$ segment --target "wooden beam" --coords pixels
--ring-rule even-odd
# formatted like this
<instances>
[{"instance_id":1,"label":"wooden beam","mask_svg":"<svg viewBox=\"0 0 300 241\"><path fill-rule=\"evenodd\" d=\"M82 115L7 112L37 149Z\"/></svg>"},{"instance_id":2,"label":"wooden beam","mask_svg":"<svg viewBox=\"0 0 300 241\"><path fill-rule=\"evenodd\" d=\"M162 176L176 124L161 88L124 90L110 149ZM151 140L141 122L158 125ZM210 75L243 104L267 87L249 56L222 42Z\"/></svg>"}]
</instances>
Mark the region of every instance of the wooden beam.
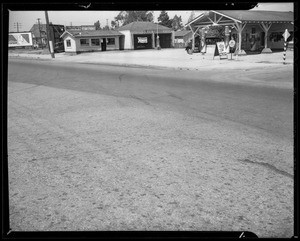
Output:
<instances>
[{"instance_id":1,"label":"wooden beam","mask_svg":"<svg viewBox=\"0 0 300 241\"><path fill-rule=\"evenodd\" d=\"M207 18L212 22L210 23L216 23L208 17Z\"/></svg>"},{"instance_id":2,"label":"wooden beam","mask_svg":"<svg viewBox=\"0 0 300 241\"><path fill-rule=\"evenodd\" d=\"M193 29L190 24L188 25L194 35L194 33Z\"/></svg>"},{"instance_id":3,"label":"wooden beam","mask_svg":"<svg viewBox=\"0 0 300 241\"><path fill-rule=\"evenodd\" d=\"M242 23L242 28L241 30L242 32L245 27L247 23Z\"/></svg>"},{"instance_id":4,"label":"wooden beam","mask_svg":"<svg viewBox=\"0 0 300 241\"><path fill-rule=\"evenodd\" d=\"M220 18L215 22L217 23L221 22L220 21L223 17L224 16L220 16Z\"/></svg>"},{"instance_id":5,"label":"wooden beam","mask_svg":"<svg viewBox=\"0 0 300 241\"><path fill-rule=\"evenodd\" d=\"M267 49L267 35L270 28L272 24L273 23L267 23L261 22L260 25L265 33L264 40L264 48Z\"/></svg>"}]
</instances>

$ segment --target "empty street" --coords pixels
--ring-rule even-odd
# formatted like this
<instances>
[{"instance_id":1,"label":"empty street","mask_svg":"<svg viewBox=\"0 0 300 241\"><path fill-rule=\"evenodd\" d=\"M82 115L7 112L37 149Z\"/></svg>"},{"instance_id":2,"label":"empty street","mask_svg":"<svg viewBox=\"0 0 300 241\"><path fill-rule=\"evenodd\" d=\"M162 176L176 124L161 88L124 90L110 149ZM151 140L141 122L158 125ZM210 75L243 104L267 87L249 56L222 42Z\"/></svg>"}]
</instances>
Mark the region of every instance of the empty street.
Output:
<instances>
[{"instance_id":1,"label":"empty street","mask_svg":"<svg viewBox=\"0 0 300 241\"><path fill-rule=\"evenodd\" d=\"M8 68L8 156L9 178L10 224L13 231L145 230L168 231L182 230L209 231L250 231L261 237L291 237L293 233L294 208L293 191L293 88L259 84L274 82L293 82L293 71L273 67L231 70L204 69L196 71L176 70L165 68L143 68L30 60L9 59Z\"/></svg>"}]
</instances>

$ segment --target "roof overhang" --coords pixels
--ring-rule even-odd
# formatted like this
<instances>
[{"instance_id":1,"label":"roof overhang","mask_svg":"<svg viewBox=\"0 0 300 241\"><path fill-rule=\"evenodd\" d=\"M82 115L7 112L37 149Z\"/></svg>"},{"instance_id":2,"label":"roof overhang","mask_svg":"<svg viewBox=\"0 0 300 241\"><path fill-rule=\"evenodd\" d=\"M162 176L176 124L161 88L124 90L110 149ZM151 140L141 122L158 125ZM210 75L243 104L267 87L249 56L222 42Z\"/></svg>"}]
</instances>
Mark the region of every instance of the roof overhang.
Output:
<instances>
[{"instance_id":1,"label":"roof overhang","mask_svg":"<svg viewBox=\"0 0 300 241\"><path fill-rule=\"evenodd\" d=\"M189 26L190 28L194 27L194 28L210 26L219 25L227 25L253 23L289 23L293 24L293 21L286 19L276 19L275 15L274 19L270 19L266 18L260 19L255 18L253 14L249 16L248 15L249 19L243 19L242 16L234 14L232 17L230 13L227 14L226 11L220 11L210 10L201 14L197 17L185 25L185 27ZM269 15L269 12L264 13ZM252 13L255 11L248 11ZM241 11L242 12L245 10Z\"/></svg>"},{"instance_id":2,"label":"roof overhang","mask_svg":"<svg viewBox=\"0 0 300 241\"><path fill-rule=\"evenodd\" d=\"M207 11L201 14L197 17L185 25L185 27L189 26L193 26L197 27L201 26L206 27L204 26L219 25L227 25L237 23L241 23L242 21L226 15L217 11L211 10L209 11Z\"/></svg>"},{"instance_id":3,"label":"roof overhang","mask_svg":"<svg viewBox=\"0 0 300 241\"><path fill-rule=\"evenodd\" d=\"M74 35L68 31L66 30L60 37L60 38L64 38L62 37L66 34L72 35L70 36L74 37Z\"/></svg>"}]
</instances>

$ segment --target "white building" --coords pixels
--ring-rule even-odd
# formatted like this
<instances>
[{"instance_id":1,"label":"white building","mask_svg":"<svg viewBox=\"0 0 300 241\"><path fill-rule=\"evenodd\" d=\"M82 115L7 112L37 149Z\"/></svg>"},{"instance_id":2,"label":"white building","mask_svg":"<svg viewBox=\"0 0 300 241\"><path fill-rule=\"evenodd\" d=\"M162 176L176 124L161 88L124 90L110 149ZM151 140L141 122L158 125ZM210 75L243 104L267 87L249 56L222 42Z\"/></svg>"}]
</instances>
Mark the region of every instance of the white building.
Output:
<instances>
[{"instance_id":1,"label":"white building","mask_svg":"<svg viewBox=\"0 0 300 241\"><path fill-rule=\"evenodd\" d=\"M124 49L124 44L123 46L124 38L123 34L117 31L111 30L78 30L74 31L70 30L65 32L60 36L63 38L65 51L67 53L75 53L96 51L119 50Z\"/></svg>"}]
</instances>

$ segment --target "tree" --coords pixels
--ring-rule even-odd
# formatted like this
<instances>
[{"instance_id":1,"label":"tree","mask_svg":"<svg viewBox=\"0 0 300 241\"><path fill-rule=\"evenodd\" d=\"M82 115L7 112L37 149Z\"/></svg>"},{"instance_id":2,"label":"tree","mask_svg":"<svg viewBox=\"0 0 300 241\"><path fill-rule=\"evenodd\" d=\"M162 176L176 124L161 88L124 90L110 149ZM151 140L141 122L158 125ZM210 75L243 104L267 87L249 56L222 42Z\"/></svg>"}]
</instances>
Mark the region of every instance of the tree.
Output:
<instances>
[{"instance_id":1,"label":"tree","mask_svg":"<svg viewBox=\"0 0 300 241\"><path fill-rule=\"evenodd\" d=\"M94 23L94 25L96 28L96 30L100 30L101 29L100 25L100 21L98 19L98 21Z\"/></svg>"},{"instance_id":2,"label":"tree","mask_svg":"<svg viewBox=\"0 0 300 241\"><path fill-rule=\"evenodd\" d=\"M195 11L192 11L188 19L188 23L193 20L196 16L195 15ZM186 26L186 30L190 30L189 26Z\"/></svg>"},{"instance_id":3,"label":"tree","mask_svg":"<svg viewBox=\"0 0 300 241\"><path fill-rule=\"evenodd\" d=\"M109 26L107 24L104 28L103 26L103 30L110 30Z\"/></svg>"},{"instance_id":4,"label":"tree","mask_svg":"<svg viewBox=\"0 0 300 241\"><path fill-rule=\"evenodd\" d=\"M158 23L161 25L171 28L172 26L172 20L170 20L170 19L167 12L165 11L161 11L161 12L158 18Z\"/></svg>"},{"instance_id":5,"label":"tree","mask_svg":"<svg viewBox=\"0 0 300 241\"><path fill-rule=\"evenodd\" d=\"M192 21L195 17L195 11L192 11L189 17L188 22Z\"/></svg>"},{"instance_id":6,"label":"tree","mask_svg":"<svg viewBox=\"0 0 300 241\"><path fill-rule=\"evenodd\" d=\"M172 29L176 31L183 28L183 26L181 16L177 17L179 16L175 15L172 20L171 25Z\"/></svg>"},{"instance_id":7,"label":"tree","mask_svg":"<svg viewBox=\"0 0 300 241\"><path fill-rule=\"evenodd\" d=\"M153 22L153 12L151 11L121 11L115 18L115 19L112 24L114 27L123 26L132 22L139 21L144 21Z\"/></svg>"},{"instance_id":8,"label":"tree","mask_svg":"<svg viewBox=\"0 0 300 241\"><path fill-rule=\"evenodd\" d=\"M114 29L118 28L119 26L119 22L115 20L116 21L112 20L111 23L111 28Z\"/></svg>"}]
</instances>

